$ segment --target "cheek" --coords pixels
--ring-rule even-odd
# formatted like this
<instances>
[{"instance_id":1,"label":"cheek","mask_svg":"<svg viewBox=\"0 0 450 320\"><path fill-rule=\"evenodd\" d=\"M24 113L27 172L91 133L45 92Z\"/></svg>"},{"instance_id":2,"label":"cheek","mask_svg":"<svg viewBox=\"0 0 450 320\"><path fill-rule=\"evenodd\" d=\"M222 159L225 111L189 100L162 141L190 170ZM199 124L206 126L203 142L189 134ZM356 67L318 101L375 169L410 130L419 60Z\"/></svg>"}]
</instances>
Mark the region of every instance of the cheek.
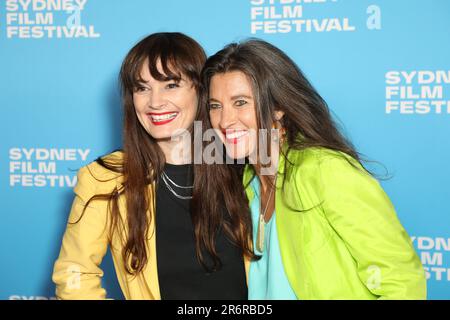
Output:
<instances>
[{"instance_id":1,"label":"cheek","mask_svg":"<svg viewBox=\"0 0 450 320\"><path fill-rule=\"evenodd\" d=\"M191 118L194 118L196 116L197 112L198 104L198 100L196 96L190 101L189 107L189 111Z\"/></svg>"},{"instance_id":2,"label":"cheek","mask_svg":"<svg viewBox=\"0 0 450 320\"><path fill-rule=\"evenodd\" d=\"M195 114L197 110L198 100L198 98L195 90L190 90L188 91L180 92L176 104L186 112L190 114Z\"/></svg>"},{"instance_id":3,"label":"cheek","mask_svg":"<svg viewBox=\"0 0 450 320\"><path fill-rule=\"evenodd\" d=\"M248 129L254 130L256 132L258 128L256 116L256 111L254 107L250 107L242 110L239 114L239 121Z\"/></svg>"},{"instance_id":4,"label":"cheek","mask_svg":"<svg viewBox=\"0 0 450 320\"><path fill-rule=\"evenodd\" d=\"M147 131L147 128L146 115L145 115L141 112L139 112L136 108L135 110L136 116L138 121L142 127L144 127Z\"/></svg>"},{"instance_id":5,"label":"cheek","mask_svg":"<svg viewBox=\"0 0 450 320\"><path fill-rule=\"evenodd\" d=\"M212 127L216 129L219 128L220 118L221 116L219 111L211 111L213 112L209 112L209 116Z\"/></svg>"},{"instance_id":6,"label":"cheek","mask_svg":"<svg viewBox=\"0 0 450 320\"><path fill-rule=\"evenodd\" d=\"M142 97L137 96L139 97L134 96L133 99L134 110L137 118L140 124L141 124L145 129L147 125L146 120L146 114L145 99Z\"/></svg>"},{"instance_id":7,"label":"cheek","mask_svg":"<svg viewBox=\"0 0 450 320\"><path fill-rule=\"evenodd\" d=\"M138 114L144 111L145 109L146 100L144 97L138 96L135 95L133 98L133 103L136 113Z\"/></svg>"}]
</instances>

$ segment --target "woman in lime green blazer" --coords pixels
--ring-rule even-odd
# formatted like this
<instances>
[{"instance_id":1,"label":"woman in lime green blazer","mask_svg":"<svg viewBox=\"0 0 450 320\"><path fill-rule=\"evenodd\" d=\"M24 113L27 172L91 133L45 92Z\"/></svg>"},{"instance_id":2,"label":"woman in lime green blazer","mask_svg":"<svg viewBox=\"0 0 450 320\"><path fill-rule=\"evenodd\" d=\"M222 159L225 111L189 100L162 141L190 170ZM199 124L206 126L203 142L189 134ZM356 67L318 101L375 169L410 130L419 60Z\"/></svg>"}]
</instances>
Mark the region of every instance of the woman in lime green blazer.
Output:
<instances>
[{"instance_id":1,"label":"woman in lime green blazer","mask_svg":"<svg viewBox=\"0 0 450 320\"><path fill-rule=\"evenodd\" d=\"M248 278L249 299L426 299L426 282L423 268L408 235L397 218L393 205L378 183L362 165L357 152L336 128L326 104L290 58L279 49L264 41L254 39L238 44L231 44L208 59L202 73L203 86L208 90L204 93L210 124L225 145L228 156L235 159L247 158L244 174L244 184L249 203L238 203L248 208L252 215L254 252L261 257L251 263ZM236 186L227 186L224 182L218 192L235 193L237 200L243 189ZM224 177L231 167L223 166L218 168ZM211 182L209 187L218 189L217 182Z\"/></svg>"}]
</instances>

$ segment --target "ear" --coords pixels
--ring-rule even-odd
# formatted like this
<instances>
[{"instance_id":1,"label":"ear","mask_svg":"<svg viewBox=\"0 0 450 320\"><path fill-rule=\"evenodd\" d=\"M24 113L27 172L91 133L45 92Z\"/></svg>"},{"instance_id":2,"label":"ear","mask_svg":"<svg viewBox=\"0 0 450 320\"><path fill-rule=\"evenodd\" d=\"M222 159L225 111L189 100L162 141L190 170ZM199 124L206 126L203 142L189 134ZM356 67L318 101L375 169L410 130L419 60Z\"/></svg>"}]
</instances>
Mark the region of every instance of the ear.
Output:
<instances>
[{"instance_id":1,"label":"ear","mask_svg":"<svg viewBox=\"0 0 450 320\"><path fill-rule=\"evenodd\" d=\"M274 118L276 121L280 121L283 117L284 116L284 112L279 110L277 111L275 111L274 114Z\"/></svg>"}]
</instances>

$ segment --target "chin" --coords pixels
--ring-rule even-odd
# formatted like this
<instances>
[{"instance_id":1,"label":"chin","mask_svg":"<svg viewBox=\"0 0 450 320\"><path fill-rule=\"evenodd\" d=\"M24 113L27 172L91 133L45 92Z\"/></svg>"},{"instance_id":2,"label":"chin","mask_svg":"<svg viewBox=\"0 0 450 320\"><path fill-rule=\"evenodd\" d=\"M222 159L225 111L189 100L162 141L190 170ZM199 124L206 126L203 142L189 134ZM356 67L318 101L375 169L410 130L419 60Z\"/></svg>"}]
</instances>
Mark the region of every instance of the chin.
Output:
<instances>
[{"instance_id":1,"label":"chin","mask_svg":"<svg viewBox=\"0 0 450 320\"><path fill-rule=\"evenodd\" d=\"M170 140L171 136L171 132L167 132L160 130L147 130L150 136L156 140Z\"/></svg>"},{"instance_id":2,"label":"chin","mask_svg":"<svg viewBox=\"0 0 450 320\"><path fill-rule=\"evenodd\" d=\"M178 134L177 135L177 130L179 130L176 126L168 125L163 126L159 127L153 125L153 126L150 127L148 131L153 138L158 140L163 139L170 139L173 135L175 138Z\"/></svg>"},{"instance_id":3,"label":"chin","mask_svg":"<svg viewBox=\"0 0 450 320\"><path fill-rule=\"evenodd\" d=\"M228 157L237 160L246 158L249 154L246 150L235 150L238 149L234 146L226 146L226 150Z\"/></svg>"}]
</instances>

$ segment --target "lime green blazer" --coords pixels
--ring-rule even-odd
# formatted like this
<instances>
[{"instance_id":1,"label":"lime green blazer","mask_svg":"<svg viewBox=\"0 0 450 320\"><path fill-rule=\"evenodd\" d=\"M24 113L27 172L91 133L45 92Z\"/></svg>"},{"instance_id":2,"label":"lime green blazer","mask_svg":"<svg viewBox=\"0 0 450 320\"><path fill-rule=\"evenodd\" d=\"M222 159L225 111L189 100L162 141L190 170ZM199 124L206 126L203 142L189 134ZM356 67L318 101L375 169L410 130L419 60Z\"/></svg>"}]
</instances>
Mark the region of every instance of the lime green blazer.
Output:
<instances>
[{"instance_id":1,"label":"lime green blazer","mask_svg":"<svg viewBox=\"0 0 450 320\"><path fill-rule=\"evenodd\" d=\"M282 154L279 161L275 207L277 218L277 229L283 265L289 282L298 299L426 299L426 283L424 269L413 247L409 237L396 216L395 210L388 197L375 179L363 169L357 160L342 153L322 148L309 148L304 150L291 150L288 155L290 168L284 177L286 159ZM248 164L244 172L244 185L250 202L254 195L249 183L254 174Z\"/></svg>"}]
</instances>

